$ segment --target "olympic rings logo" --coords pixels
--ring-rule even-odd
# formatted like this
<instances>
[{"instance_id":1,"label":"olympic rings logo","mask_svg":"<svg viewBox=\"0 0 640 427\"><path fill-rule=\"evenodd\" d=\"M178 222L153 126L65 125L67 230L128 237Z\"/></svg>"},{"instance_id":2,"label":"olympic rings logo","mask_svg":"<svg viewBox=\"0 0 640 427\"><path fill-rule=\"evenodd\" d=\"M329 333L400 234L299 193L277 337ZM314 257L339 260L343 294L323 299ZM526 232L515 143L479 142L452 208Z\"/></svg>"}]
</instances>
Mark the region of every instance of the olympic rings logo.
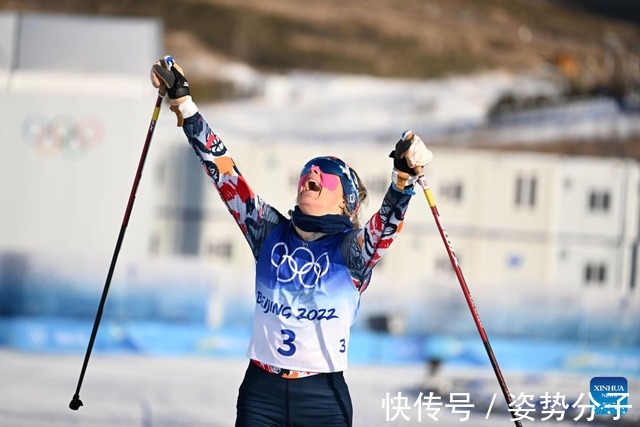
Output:
<instances>
[{"instance_id":1,"label":"olympic rings logo","mask_svg":"<svg viewBox=\"0 0 640 427\"><path fill-rule=\"evenodd\" d=\"M104 131L102 122L93 117L85 117L78 119L68 116L61 115L50 119L42 114L34 113L25 117L22 123L21 130L22 137L26 144L34 148L38 154L49 157L61 152L72 157L76 157L99 144L103 138Z\"/></svg>"},{"instance_id":2,"label":"olympic rings logo","mask_svg":"<svg viewBox=\"0 0 640 427\"><path fill-rule=\"evenodd\" d=\"M305 247L297 247L290 255L288 246L284 242L280 242L273 246L271 254L271 263L276 269L277 280L282 283L287 283L292 281L297 278L300 284L306 288L312 288L317 285L321 277L327 273L330 265L327 252L320 255L316 260L312 251ZM301 266L299 262L303 263Z\"/></svg>"}]
</instances>

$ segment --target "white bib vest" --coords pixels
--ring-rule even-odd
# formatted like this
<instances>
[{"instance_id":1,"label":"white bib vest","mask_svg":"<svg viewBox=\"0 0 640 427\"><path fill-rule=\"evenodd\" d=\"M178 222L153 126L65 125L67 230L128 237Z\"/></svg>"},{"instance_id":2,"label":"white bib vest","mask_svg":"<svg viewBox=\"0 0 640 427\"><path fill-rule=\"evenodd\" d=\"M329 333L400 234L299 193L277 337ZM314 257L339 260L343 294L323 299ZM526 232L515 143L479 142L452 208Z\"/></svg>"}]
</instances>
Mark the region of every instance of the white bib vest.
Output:
<instances>
[{"instance_id":1,"label":"white bib vest","mask_svg":"<svg viewBox=\"0 0 640 427\"><path fill-rule=\"evenodd\" d=\"M252 336L247 353L248 357L270 365L288 369L313 372L337 372L347 369L347 353L351 326L356 318L359 306L360 294L353 283L340 248L344 233L325 237L313 242L305 242L296 235L290 221L282 221L267 237L258 258L256 268L256 300Z\"/></svg>"}]
</instances>

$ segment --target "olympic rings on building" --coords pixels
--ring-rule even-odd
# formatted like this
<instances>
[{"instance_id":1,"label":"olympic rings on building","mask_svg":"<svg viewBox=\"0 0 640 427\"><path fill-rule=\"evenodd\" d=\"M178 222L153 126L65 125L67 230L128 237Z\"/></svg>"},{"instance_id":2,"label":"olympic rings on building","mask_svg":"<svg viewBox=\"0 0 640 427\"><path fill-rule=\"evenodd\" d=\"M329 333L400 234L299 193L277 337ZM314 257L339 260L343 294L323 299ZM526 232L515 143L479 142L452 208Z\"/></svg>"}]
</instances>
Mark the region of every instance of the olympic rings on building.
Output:
<instances>
[{"instance_id":1,"label":"olympic rings on building","mask_svg":"<svg viewBox=\"0 0 640 427\"><path fill-rule=\"evenodd\" d=\"M49 157L61 153L72 157L76 157L95 147L102 142L104 131L102 122L94 117L88 117L76 118L66 115L57 116L51 119L40 113L33 113L24 118L21 128L22 137L28 146L33 147L38 154Z\"/></svg>"},{"instance_id":2,"label":"olympic rings on building","mask_svg":"<svg viewBox=\"0 0 640 427\"><path fill-rule=\"evenodd\" d=\"M283 242L279 242L272 248L271 257L271 263L277 270L277 280L282 283L287 283L292 281L297 278L299 283L306 288L312 288L317 285L321 277L328 272L330 264L327 252L320 255L316 261L312 251L305 247L297 247L290 255L288 246ZM302 265L298 264L302 261Z\"/></svg>"}]
</instances>

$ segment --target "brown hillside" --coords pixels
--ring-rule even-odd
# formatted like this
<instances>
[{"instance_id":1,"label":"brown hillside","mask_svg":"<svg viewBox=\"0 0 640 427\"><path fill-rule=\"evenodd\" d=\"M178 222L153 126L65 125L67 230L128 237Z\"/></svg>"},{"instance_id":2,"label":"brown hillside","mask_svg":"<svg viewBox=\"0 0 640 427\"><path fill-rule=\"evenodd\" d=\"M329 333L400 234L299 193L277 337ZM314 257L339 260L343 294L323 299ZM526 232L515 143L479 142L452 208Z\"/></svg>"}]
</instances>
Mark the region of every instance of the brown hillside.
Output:
<instances>
[{"instance_id":1,"label":"brown hillside","mask_svg":"<svg viewBox=\"0 0 640 427\"><path fill-rule=\"evenodd\" d=\"M193 89L200 100L223 96L228 88L212 79L210 70L222 61L241 61L261 70L276 71L302 69L403 77L427 78L496 68L563 73L571 84L571 90L577 92L597 91L617 96L635 85L640 89L640 6L627 0L313 0L55 0L0 0L0 9L6 10L159 17L165 25L165 46L188 70ZM589 149L593 154L640 157L640 142L605 143L592 144ZM564 151L585 150L583 143L564 142L556 145L546 145L546 149Z\"/></svg>"},{"instance_id":2,"label":"brown hillside","mask_svg":"<svg viewBox=\"0 0 640 427\"><path fill-rule=\"evenodd\" d=\"M592 13L591 9L566 6L577 2L552 0L401 0L316 0L312 2L304 0L163 0L151 1L129 0L0 0L1 9L115 15L152 16L163 18L166 30L166 46L189 49L191 43L184 44L185 37L195 39L204 52L248 63L260 69L279 70L295 68L370 74L382 76L432 77L450 73L462 73L487 68L534 69L558 63L571 75L593 80L605 71L599 69L609 43L614 43L625 52L638 54L640 31L634 23ZM595 4L607 3L591 0Z\"/></svg>"}]
</instances>

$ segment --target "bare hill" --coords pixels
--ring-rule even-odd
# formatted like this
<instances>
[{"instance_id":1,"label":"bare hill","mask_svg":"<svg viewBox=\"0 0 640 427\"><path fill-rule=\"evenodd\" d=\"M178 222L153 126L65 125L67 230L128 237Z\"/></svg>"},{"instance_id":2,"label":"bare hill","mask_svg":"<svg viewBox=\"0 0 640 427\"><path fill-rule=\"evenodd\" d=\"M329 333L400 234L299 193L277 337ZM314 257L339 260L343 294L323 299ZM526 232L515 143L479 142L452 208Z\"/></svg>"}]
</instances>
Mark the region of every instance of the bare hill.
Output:
<instances>
[{"instance_id":1,"label":"bare hill","mask_svg":"<svg viewBox=\"0 0 640 427\"><path fill-rule=\"evenodd\" d=\"M638 53L640 34L637 18L639 7L623 5L634 2L591 0L587 2L567 0L349 0L169 0L146 1L126 0L32 0L28 1L0 0L2 9L113 15L156 16L162 18L166 28L167 46L186 50L199 47L202 53L245 62L260 69L281 70L295 68L369 74L381 76L434 77L449 73L463 73L487 68L532 69L558 64L574 77L586 80L598 78L604 71L598 68L611 44L627 53Z\"/></svg>"},{"instance_id":2,"label":"bare hill","mask_svg":"<svg viewBox=\"0 0 640 427\"><path fill-rule=\"evenodd\" d=\"M519 71L549 72L566 77L570 93L605 93L617 97L633 89L640 94L640 4L625 0L292 0L55 0L0 0L0 9L7 10L106 15L160 17L165 25L165 46L188 70L193 89L199 100L219 98L229 93L225 84L216 81L211 69L222 62L231 61L246 63L260 70L276 72L297 69L369 74L379 76L430 78L497 68ZM617 145L595 143L589 150L595 153L640 158L636 142ZM586 145L567 142L555 147L561 151L583 150Z\"/></svg>"}]
</instances>

